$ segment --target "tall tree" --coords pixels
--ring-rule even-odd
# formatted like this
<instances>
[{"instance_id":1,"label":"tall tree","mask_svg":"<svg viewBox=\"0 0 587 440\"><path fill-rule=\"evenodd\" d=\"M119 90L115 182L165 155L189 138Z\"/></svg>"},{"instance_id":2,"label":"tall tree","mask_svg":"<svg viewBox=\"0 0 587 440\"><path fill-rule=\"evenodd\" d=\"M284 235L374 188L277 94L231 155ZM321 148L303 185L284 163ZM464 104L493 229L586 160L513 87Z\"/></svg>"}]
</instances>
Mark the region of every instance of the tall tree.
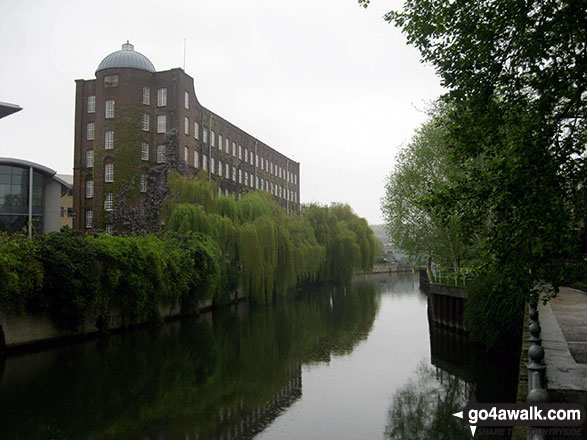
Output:
<instances>
[{"instance_id":1,"label":"tall tree","mask_svg":"<svg viewBox=\"0 0 587 440\"><path fill-rule=\"evenodd\" d=\"M459 267L468 249L459 237L459 225L456 218L446 219L439 218L436 212L421 202L434 190L459 174L459 169L450 158L447 139L448 133L445 120L447 111L446 107L436 106L430 112L430 120L419 129L408 144L401 149L397 156L394 168L387 179L384 196L381 201L381 208L386 224L386 228L395 246L412 257L426 257L440 263Z\"/></svg>"},{"instance_id":2,"label":"tall tree","mask_svg":"<svg viewBox=\"0 0 587 440\"><path fill-rule=\"evenodd\" d=\"M461 176L432 191L427 205L445 219L459 218L467 225L468 237L482 233L484 269L500 274L502 286L519 293L530 293L538 280L551 282L556 287L562 279L560 260L577 252L580 232L579 223L585 218L587 202L584 188L587 129L585 121L587 42L586 12L583 1L513 0L406 0L403 11L386 13L385 19L403 30L409 43L419 48L424 62L433 64L448 92L443 98L451 103L452 112L447 126L454 144L452 158L462 170ZM369 1L359 0L359 4L367 5Z\"/></svg>"}]
</instances>

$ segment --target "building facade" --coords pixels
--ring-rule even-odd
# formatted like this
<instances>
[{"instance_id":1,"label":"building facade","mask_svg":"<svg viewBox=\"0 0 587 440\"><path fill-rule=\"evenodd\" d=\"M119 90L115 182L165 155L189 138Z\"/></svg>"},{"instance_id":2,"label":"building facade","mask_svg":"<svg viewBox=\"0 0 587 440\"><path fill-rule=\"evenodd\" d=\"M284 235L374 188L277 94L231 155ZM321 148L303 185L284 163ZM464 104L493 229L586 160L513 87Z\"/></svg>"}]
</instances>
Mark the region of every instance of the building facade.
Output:
<instances>
[{"instance_id":1,"label":"building facade","mask_svg":"<svg viewBox=\"0 0 587 440\"><path fill-rule=\"evenodd\" d=\"M144 197L147 190L147 172L167 161L165 141L166 133L176 129L179 136L177 159L183 161L191 174L203 173L217 183L220 193L238 195L246 191L267 191L287 212L298 211L300 202L300 164L292 160L200 104L196 96L193 79L179 68L158 72L148 58L134 50L134 46L127 42L122 48L103 59L96 71L96 79L76 81L75 143L74 158L74 228L84 230L109 229L107 212L113 210L116 195L132 186Z\"/></svg>"},{"instance_id":2,"label":"building facade","mask_svg":"<svg viewBox=\"0 0 587 440\"><path fill-rule=\"evenodd\" d=\"M20 159L0 157L0 231L11 233L26 231L30 236L33 232L38 233L47 233L60 230L62 226L60 216L62 204L62 198L68 194L72 188L70 184L57 176L54 170L39 164Z\"/></svg>"}]
</instances>

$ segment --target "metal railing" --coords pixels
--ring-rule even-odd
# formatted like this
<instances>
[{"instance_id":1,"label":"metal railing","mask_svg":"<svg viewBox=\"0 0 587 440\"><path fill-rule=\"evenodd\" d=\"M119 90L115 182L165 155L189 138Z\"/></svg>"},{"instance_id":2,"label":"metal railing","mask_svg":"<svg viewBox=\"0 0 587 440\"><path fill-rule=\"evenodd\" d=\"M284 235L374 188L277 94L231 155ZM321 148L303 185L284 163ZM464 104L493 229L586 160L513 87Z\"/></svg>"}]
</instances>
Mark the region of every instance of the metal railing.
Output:
<instances>
[{"instance_id":1,"label":"metal railing","mask_svg":"<svg viewBox=\"0 0 587 440\"><path fill-rule=\"evenodd\" d=\"M529 306L529 328L530 336L528 340L530 344L528 348L528 391L527 402L534 404L548 403L550 399L547 391L545 388L545 372L546 366L542 363L545 354L542 346L540 337L541 329L539 322L539 313L537 309L537 302L532 302ZM528 431L528 440L542 440L546 439L544 429L535 427Z\"/></svg>"},{"instance_id":2,"label":"metal railing","mask_svg":"<svg viewBox=\"0 0 587 440\"><path fill-rule=\"evenodd\" d=\"M466 287L467 277L469 270L467 269L460 268L456 270L452 268L446 268L442 269L440 268L434 267L430 269L429 268L428 273L429 279L431 283L436 284L452 286L457 286Z\"/></svg>"}]
</instances>

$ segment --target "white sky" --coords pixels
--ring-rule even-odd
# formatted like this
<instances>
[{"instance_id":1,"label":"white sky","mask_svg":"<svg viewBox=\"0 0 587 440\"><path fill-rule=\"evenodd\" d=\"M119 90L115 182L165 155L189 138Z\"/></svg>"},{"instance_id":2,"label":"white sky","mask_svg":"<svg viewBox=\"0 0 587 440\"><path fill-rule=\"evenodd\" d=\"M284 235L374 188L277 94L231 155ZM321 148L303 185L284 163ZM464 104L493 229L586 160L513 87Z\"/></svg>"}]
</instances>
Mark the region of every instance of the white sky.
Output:
<instances>
[{"instance_id":1,"label":"white sky","mask_svg":"<svg viewBox=\"0 0 587 440\"><path fill-rule=\"evenodd\" d=\"M74 111L75 79L92 79L100 61L128 40L161 71L183 66L184 38L187 42L185 71L195 79L196 93L201 104L301 164L301 202L345 202L372 224L381 224L380 202L386 177L393 167L395 154L426 118L423 109L443 91L433 69L420 63L418 50L406 45L404 36L381 18L386 11L401 7L402 0L375 0L367 10L360 8L356 0L298 0L287 2L276 0L182 0L178 1L128 0L0 0L0 101L19 104L24 110L0 120L0 155L33 161L49 167L62 174L73 174Z\"/></svg>"}]
</instances>

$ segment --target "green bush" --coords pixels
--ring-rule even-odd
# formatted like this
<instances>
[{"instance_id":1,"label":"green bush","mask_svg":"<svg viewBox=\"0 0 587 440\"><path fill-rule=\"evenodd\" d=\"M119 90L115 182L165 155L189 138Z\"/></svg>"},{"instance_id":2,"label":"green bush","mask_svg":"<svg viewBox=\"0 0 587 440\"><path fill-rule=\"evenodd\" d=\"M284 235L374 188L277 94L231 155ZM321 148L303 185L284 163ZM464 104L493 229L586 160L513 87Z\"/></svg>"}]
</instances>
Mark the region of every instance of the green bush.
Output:
<instances>
[{"instance_id":1,"label":"green bush","mask_svg":"<svg viewBox=\"0 0 587 440\"><path fill-rule=\"evenodd\" d=\"M498 274L490 273L480 273L467 286L467 300L465 310L465 317L469 330L471 340L482 345L491 350L506 352L517 346L521 338L524 301L524 296L510 291Z\"/></svg>"},{"instance_id":2,"label":"green bush","mask_svg":"<svg viewBox=\"0 0 587 440\"><path fill-rule=\"evenodd\" d=\"M40 242L40 257L44 270L44 280L42 294L37 296L35 306L48 310L50 315L56 323L68 329L78 329L91 309L95 304L96 294L99 287L97 272L99 267L95 250L85 238L79 232L68 229L64 229L59 232L54 232L41 237Z\"/></svg>"},{"instance_id":3,"label":"green bush","mask_svg":"<svg viewBox=\"0 0 587 440\"><path fill-rule=\"evenodd\" d=\"M22 313L28 305L33 305L35 296L41 290L43 283L43 267L39 259L39 248L37 240L31 240L22 234L9 235L5 233L0 233L0 310L13 313Z\"/></svg>"}]
</instances>

